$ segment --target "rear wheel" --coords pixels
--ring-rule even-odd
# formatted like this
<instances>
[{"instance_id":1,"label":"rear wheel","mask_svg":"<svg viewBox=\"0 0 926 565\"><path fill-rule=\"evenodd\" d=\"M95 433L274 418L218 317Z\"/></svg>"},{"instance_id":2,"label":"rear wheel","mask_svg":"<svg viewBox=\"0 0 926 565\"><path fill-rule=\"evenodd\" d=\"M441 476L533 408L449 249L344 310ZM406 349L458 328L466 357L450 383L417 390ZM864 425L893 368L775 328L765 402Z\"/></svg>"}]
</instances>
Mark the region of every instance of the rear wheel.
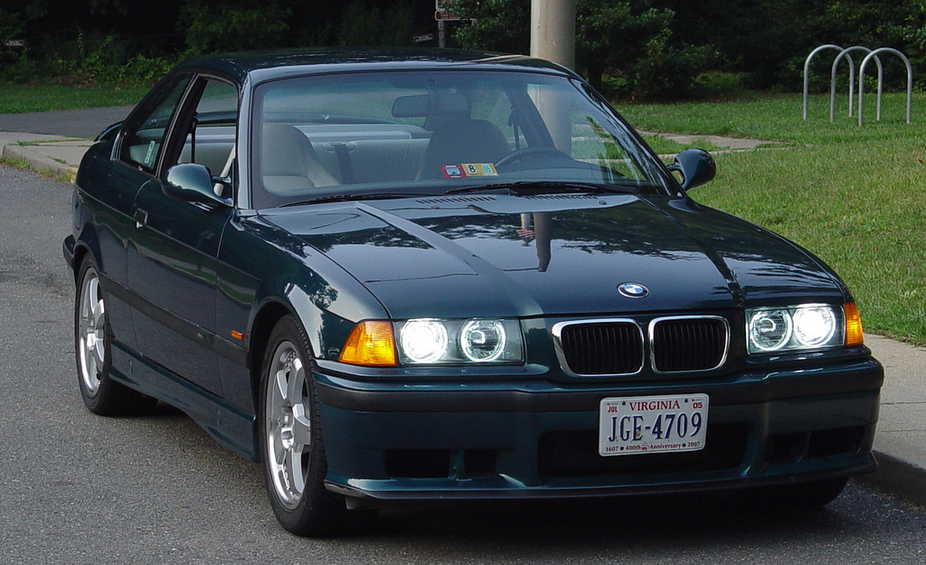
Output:
<instances>
[{"instance_id":1,"label":"rear wheel","mask_svg":"<svg viewBox=\"0 0 926 565\"><path fill-rule=\"evenodd\" d=\"M303 536L329 536L344 533L355 511L348 511L344 497L327 490L324 484L327 467L310 349L305 331L296 318L289 315L280 320L272 332L268 344L261 373L260 428L261 454L266 486L274 514L283 527L292 533Z\"/></svg>"},{"instance_id":2,"label":"rear wheel","mask_svg":"<svg viewBox=\"0 0 926 565\"><path fill-rule=\"evenodd\" d=\"M89 258L84 258L79 271L75 307L75 347L79 388L86 407L95 414L108 416L133 414L148 409L156 403L155 399L141 394L112 379L110 375L111 367L111 350L113 339L105 298L96 267Z\"/></svg>"}]
</instances>

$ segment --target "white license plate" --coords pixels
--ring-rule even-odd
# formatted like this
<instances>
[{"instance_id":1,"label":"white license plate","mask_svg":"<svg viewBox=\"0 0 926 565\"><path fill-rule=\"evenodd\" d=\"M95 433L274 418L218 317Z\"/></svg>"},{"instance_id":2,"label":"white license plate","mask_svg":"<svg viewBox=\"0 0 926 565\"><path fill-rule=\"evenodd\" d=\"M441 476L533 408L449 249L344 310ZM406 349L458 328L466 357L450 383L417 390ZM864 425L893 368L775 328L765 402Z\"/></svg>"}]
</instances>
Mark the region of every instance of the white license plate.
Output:
<instances>
[{"instance_id":1,"label":"white license plate","mask_svg":"<svg viewBox=\"0 0 926 565\"><path fill-rule=\"evenodd\" d=\"M691 394L637 397L605 398L600 402L599 415L599 453L603 456L611 456L669 452L696 451L705 447L709 399L707 394Z\"/></svg>"}]
</instances>

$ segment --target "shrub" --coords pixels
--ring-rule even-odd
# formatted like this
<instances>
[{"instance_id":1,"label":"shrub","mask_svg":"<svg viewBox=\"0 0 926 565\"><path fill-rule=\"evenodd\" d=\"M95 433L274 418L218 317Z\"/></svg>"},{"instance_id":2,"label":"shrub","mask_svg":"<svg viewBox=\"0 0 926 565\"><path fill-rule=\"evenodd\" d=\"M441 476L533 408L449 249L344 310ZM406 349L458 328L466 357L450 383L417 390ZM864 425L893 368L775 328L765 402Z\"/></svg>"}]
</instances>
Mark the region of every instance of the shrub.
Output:
<instances>
[{"instance_id":1,"label":"shrub","mask_svg":"<svg viewBox=\"0 0 926 565\"><path fill-rule=\"evenodd\" d=\"M209 6L198 0L182 6L177 28L185 32L185 43L188 49L188 54L203 54L281 46L283 43L282 35L288 30L291 13L290 8L281 8L275 1L268 4L256 3L250 8L229 5Z\"/></svg>"}]
</instances>

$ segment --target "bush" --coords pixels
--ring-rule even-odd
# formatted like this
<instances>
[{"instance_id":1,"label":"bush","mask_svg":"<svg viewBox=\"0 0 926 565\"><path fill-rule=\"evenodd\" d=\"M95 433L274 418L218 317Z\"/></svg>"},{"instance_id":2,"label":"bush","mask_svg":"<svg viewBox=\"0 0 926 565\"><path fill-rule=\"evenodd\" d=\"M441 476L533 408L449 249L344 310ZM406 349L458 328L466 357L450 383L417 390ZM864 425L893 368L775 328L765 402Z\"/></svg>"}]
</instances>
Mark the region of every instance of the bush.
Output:
<instances>
[{"instance_id":1,"label":"bush","mask_svg":"<svg viewBox=\"0 0 926 565\"><path fill-rule=\"evenodd\" d=\"M182 6L177 28L185 32L185 43L188 49L187 54L194 55L272 47L283 45L282 35L290 28L288 22L292 13L289 8L281 8L275 1L268 4L256 3L251 8L223 5L212 7L198 0Z\"/></svg>"},{"instance_id":2,"label":"bush","mask_svg":"<svg viewBox=\"0 0 926 565\"><path fill-rule=\"evenodd\" d=\"M414 31L413 27L414 17L414 11L411 5L405 0L387 10L369 6L362 0L352 0L342 18L341 28L338 35L338 44L344 46L405 46L413 44Z\"/></svg>"},{"instance_id":3,"label":"bush","mask_svg":"<svg viewBox=\"0 0 926 565\"><path fill-rule=\"evenodd\" d=\"M730 72L712 71L699 74L692 81L690 91L692 97L696 99L708 99L715 100L719 99L738 98L746 94L748 90L745 85L746 74L739 72Z\"/></svg>"}]
</instances>

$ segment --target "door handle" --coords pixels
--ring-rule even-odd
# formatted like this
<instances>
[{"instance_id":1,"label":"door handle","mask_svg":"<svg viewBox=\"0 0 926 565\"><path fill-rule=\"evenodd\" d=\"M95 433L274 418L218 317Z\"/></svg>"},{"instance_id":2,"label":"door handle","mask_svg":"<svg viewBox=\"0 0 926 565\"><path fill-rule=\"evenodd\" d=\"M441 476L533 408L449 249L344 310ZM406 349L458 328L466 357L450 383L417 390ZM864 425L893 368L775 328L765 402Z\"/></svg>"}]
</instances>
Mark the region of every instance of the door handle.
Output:
<instances>
[{"instance_id":1,"label":"door handle","mask_svg":"<svg viewBox=\"0 0 926 565\"><path fill-rule=\"evenodd\" d=\"M141 209L136 209L133 215L135 222L136 229L142 229L146 226L147 222L147 212Z\"/></svg>"}]
</instances>

